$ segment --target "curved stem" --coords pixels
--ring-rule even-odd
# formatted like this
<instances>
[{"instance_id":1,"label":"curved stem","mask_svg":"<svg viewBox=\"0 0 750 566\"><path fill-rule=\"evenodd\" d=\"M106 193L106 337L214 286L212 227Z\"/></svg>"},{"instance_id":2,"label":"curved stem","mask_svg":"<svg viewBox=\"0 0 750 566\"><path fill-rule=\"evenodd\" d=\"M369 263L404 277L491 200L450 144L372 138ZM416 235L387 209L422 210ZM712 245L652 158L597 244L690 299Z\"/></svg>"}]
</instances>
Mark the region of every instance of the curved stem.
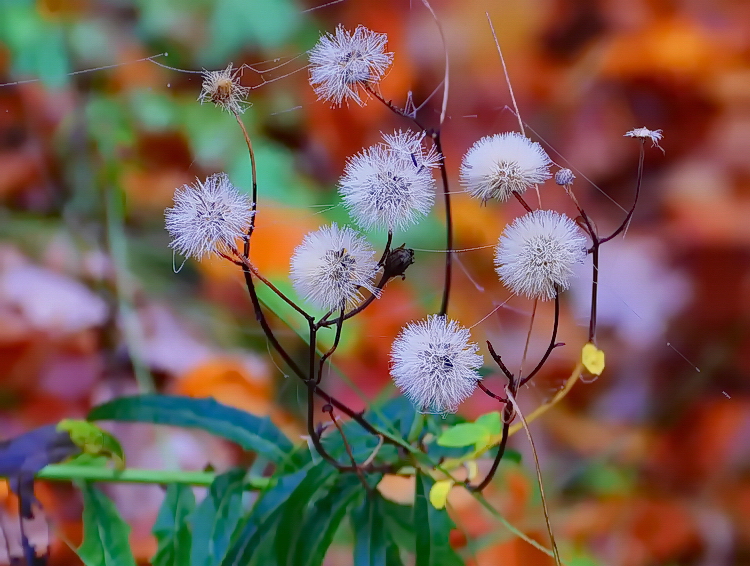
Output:
<instances>
[{"instance_id":1,"label":"curved stem","mask_svg":"<svg viewBox=\"0 0 750 566\"><path fill-rule=\"evenodd\" d=\"M285 302L306 319L309 323L313 321L313 317L310 315L289 298L270 281L262 275L254 265L250 262L248 257L239 255L243 269L250 272Z\"/></svg>"},{"instance_id":2,"label":"curved stem","mask_svg":"<svg viewBox=\"0 0 750 566\"><path fill-rule=\"evenodd\" d=\"M535 368L531 371L529 375L524 378L520 381L519 387L530 381L541 369L553 350L558 345L556 342L557 334L559 323L560 305L559 296L559 290L555 287L555 310L552 336L548 347L545 353Z\"/></svg>"},{"instance_id":3,"label":"curved stem","mask_svg":"<svg viewBox=\"0 0 750 566\"><path fill-rule=\"evenodd\" d=\"M449 185L444 155L439 132L434 132L432 136L436 149L440 155L440 166L444 197L446 221L446 254L443 295L439 315L444 316L447 312L451 287L452 273L453 228Z\"/></svg>"},{"instance_id":4,"label":"curved stem","mask_svg":"<svg viewBox=\"0 0 750 566\"><path fill-rule=\"evenodd\" d=\"M496 455L491 468L485 478L477 486L470 486L467 488L471 491L481 492L487 487L494 477L495 474L504 455L509 434L510 422L509 420L505 420L502 430L502 435L501 440L498 446L498 451ZM507 413L510 406L508 403L505 413Z\"/></svg>"},{"instance_id":5,"label":"curved stem","mask_svg":"<svg viewBox=\"0 0 750 566\"><path fill-rule=\"evenodd\" d=\"M493 392L484 385L482 381L479 381L477 386L489 396L498 401L504 403L508 402L506 401L508 400L503 397L498 395Z\"/></svg>"},{"instance_id":6,"label":"curved stem","mask_svg":"<svg viewBox=\"0 0 750 566\"><path fill-rule=\"evenodd\" d=\"M365 301L350 311L343 315L343 320L347 320L361 312L366 308L377 298L377 294L371 294ZM317 328L329 327L339 323L341 317L327 321L325 317L316 324ZM386 283L390 278L383 274L380 280L376 286L376 289L382 290Z\"/></svg>"},{"instance_id":7,"label":"curved stem","mask_svg":"<svg viewBox=\"0 0 750 566\"><path fill-rule=\"evenodd\" d=\"M253 233L255 226L255 218L257 210L257 177L255 157L250 137L239 115L236 111L232 111L242 131L249 153L251 165L252 187L252 197L251 209L253 213L251 217L247 237L245 240L245 256L249 256L249 238Z\"/></svg>"},{"instance_id":8,"label":"curved stem","mask_svg":"<svg viewBox=\"0 0 750 566\"><path fill-rule=\"evenodd\" d=\"M344 318L344 308L341 309L341 314L337 320L336 331L333 345L321 358L319 362L318 374L316 379L316 383L320 383L322 379L322 375L325 363L329 357L333 354L338 346L340 340Z\"/></svg>"},{"instance_id":9,"label":"curved stem","mask_svg":"<svg viewBox=\"0 0 750 566\"><path fill-rule=\"evenodd\" d=\"M393 234L391 229L389 229L386 244L382 255L378 263L378 266L383 266L388 256L392 242Z\"/></svg>"},{"instance_id":10,"label":"curved stem","mask_svg":"<svg viewBox=\"0 0 750 566\"><path fill-rule=\"evenodd\" d=\"M645 140L641 140L637 177L636 191L633 204L621 225L609 236L599 239L599 244L602 244L614 238L622 232L627 227L631 220L635 210L639 197L642 182L645 150L644 151Z\"/></svg>"},{"instance_id":11,"label":"curved stem","mask_svg":"<svg viewBox=\"0 0 750 566\"><path fill-rule=\"evenodd\" d=\"M370 492L371 488L367 482L356 460L342 427L336 418L333 412L332 406L328 412L331 419L341 436L345 450L350 459L352 466L366 491Z\"/></svg>"}]
</instances>

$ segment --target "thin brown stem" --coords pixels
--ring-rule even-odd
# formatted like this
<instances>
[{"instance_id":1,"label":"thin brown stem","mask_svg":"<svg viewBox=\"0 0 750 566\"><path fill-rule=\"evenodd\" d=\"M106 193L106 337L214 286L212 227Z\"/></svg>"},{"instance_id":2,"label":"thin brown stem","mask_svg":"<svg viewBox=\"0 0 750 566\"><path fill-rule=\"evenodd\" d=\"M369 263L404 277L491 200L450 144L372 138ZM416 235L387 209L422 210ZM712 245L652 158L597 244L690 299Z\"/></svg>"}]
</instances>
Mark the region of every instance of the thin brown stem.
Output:
<instances>
[{"instance_id":1,"label":"thin brown stem","mask_svg":"<svg viewBox=\"0 0 750 566\"><path fill-rule=\"evenodd\" d=\"M446 315L449 301L452 277L453 228L449 184L446 166L445 165L445 157L443 151L439 132L434 132L432 136L436 149L440 156L440 166L444 197L446 221L446 257L445 262L444 285L441 306L439 313L442 316Z\"/></svg>"},{"instance_id":2,"label":"thin brown stem","mask_svg":"<svg viewBox=\"0 0 750 566\"><path fill-rule=\"evenodd\" d=\"M251 209L253 213L250 220L250 224L245 242L245 256L249 256L249 239L253 232L255 227L255 220L257 209L257 177L255 156L251 140L239 114L235 111L232 111L242 131L246 144L248 148L251 165L252 189L251 197L252 199Z\"/></svg>"},{"instance_id":3,"label":"thin brown stem","mask_svg":"<svg viewBox=\"0 0 750 566\"><path fill-rule=\"evenodd\" d=\"M378 295L373 293L362 303L350 311L343 315L343 320L347 320L351 318L364 310L376 299ZM316 324L317 328L329 327L339 323L340 318L329 320L325 317ZM376 289L382 290L385 285L390 278L383 274L380 280L376 286Z\"/></svg>"},{"instance_id":4,"label":"thin brown stem","mask_svg":"<svg viewBox=\"0 0 750 566\"><path fill-rule=\"evenodd\" d=\"M488 348L490 354L493 359L498 365L502 371L511 383L514 381L514 377L512 373L508 369L504 363L501 358L495 351L490 341L486 341Z\"/></svg>"},{"instance_id":5,"label":"thin brown stem","mask_svg":"<svg viewBox=\"0 0 750 566\"><path fill-rule=\"evenodd\" d=\"M392 242L393 235L392 230L389 229L388 232L386 244L382 255L378 263L378 266L382 266L384 265L389 253L390 253L390 249Z\"/></svg>"},{"instance_id":6,"label":"thin brown stem","mask_svg":"<svg viewBox=\"0 0 750 566\"><path fill-rule=\"evenodd\" d=\"M622 232L629 224L636 208L640 193L642 183L645 151L644 147L645 143L645 140L641 140L637 177L636 191L633 204L622 223L612 234L604 238L599 239L599 244L602 244L614 238Z\"/></svg>"},{"instance_id":7,"label":"thin brown stem","mask_svg":"<svg viewBox=\"0 0 750 566\"><path fill-rule=\"evenodd\" d=\"M556 341L559 322L560 307L559 294L559 290L555 287L555 310L552 336L548 347L545 353L537 365L527 377L523 378L520 382L519 387L529 382L541 369L553 350L559 345Z\"/></svg>"},{"instance_id":8,"label":"thin brown stem","mask_svg":"<svg viewBox=\"0 0 750 566\"><path fill-rule=\"evenodd\" d=\"M478 387L489 396L494 399L502 403L508 402L506 401L508 400L501 396L496 394L486 387L482 381L478 381Z\"/></svg>"},{"instance_id":9,"label":"thin brown stem","mask_svg":"<svg viewBox=\"0 0 750 566\"><path fill-rule=\"evenodd\" d=\"M593 266L592 281L592 290L589 331L588 338L588 342L594 343L596 333L597 313L598 287L599 263L599 252L600 242L595 238L592 250L592 262Z\"/></svg>"},{"instance_id":10,"label":"thin brown stem","mask_svg":"<svg viewBox=\"0 0 750 566\"><path fill-rule=\"evenodd\" d=\"M341 436L345 450L350 459L352 466L366 491L370 492L371 488L367 482L361 470L356 461L355 457L344 432L343 428L336 418L333 412L332 406L328 412L331 419Z\"/></svg>"},{"instance_id":11,"label":"thin brown stem","mask_svg":"<svg viewBox=\"0 0 750 566\"><path fill-rule=\"evenodd\" d=\"M533 212L533 211L520 194L521 193L515 192L517 191L512 191L513 196L514 196L527 212L529 213Z\"/></svg>"},{"instance_id":12,"label":"thin brown stem","mask_svg":"<svg viewBox=\"0 0 750 566\"><path fill-rule=\"evenodd\" d=\"M323 370L327 360L335 351L338 346L340 340L343 324L344 309L342 307L341 314L337 320L335 338L332 347L320 358L318 372L316 379L316 383L320 383L322 379Z\"/></svg>"},{"instance_id":13,"label":"thin brown stem","mask_svg":"<svg viewBox=\"0 0 750 566\"><path fill-rule=\"evenodd\" d=\"M285 302L306 319L310 323L315 319L289 298L271 282L261 274L258 270L249 260L246 256L239 256L242 263L242 267L250 272L261 281L278 296Z\"/></svg>"}]
</instances>

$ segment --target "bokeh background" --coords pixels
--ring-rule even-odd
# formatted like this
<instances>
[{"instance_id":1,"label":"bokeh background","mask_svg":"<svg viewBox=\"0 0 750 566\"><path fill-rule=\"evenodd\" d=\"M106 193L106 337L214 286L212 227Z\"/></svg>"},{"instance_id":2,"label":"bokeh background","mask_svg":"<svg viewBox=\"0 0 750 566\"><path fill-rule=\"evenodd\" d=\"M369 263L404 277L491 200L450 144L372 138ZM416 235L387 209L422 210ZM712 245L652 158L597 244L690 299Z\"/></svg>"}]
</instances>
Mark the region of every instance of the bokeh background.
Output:
<instances>
[{"instance_id":1,"label":"bokeh background","mask_svg":"<svg viewBox=\"0 0 750 566\"><path fill-rule=\"evenodd\" d=\"M250 190L249 162L240 132L230 115L197 102L201 75L187 72L248 64L241 82L254 88L245 121L256 146L260 188L258 224L251 254L261 270L287 289L288 258L305 233L328 221L348 222L334 189L347 157L405 123L377 102L335 110L316 100L307 82L305 51L339 23L387 32L396 63L381 85L383 96L403 105L409 90L419 105L440 85L444 70L444 50L433 18L418 0L353 0L319 3L284 0L46 0L1 0L0 7L0 155L0 438L67 417L83 417L92 405L118 395L151 390L216 399L270 417L294 439L302 435L305 392L270 353L252 315L239 272L221 260L188 261L177 275L162 218L177 186L225 170L236 186ZM663 153L647 146L642 199L626 236L602 248L599 344L608 356L605 374L593 383L579 383L562 403L533 425L559 545L578 565L750 565L750 4L742 0L506 0L433 0L450 57L450 91L443 140L453 191L462 154L481 136L519 128L485 12L493 19L523 120L555 161L577 169L576 194L603 233L619 225L634 193L639 143L622 135L639 125L664 130ZM392 281L381 300L348 324L327 386L355 407L395 393L388 376L388 350L401 325L439 309L443 237L441 199L430 219L394 239L418 250L406 281ZM478 343L490 338L512 369L521 364L532 304L509 296L494 276L491 249L504 225L523 212L516 203L483 206L454 194L456 248L479 248L457 254L451 315L471 327ZM132 467L200 469L246 462L246 456L214 439L183 431L124 426L117 429ZM552 562L512 535L462 491L454 489L449 508L459 527L452 540L471 564L535 566ZM527 411L550 399L570 374L586 338L590 267L563 300L562 347L520 400ZM516 527L547 543L527 440L518 434L510 443L525 456L522 464L505 464L487 496ZM163 493L158 487L106 486L132 528L133 551L145 563L156 548L149 532ZM53 565L78 563L61 539L80 540L80 502L73 487L47 484L37 488L54 525ZM548 303L538 309L528 357L534 361L548 342L552 313ZM543 206L574 213L563 191L550 182L540 192ZM343 528L326 564L350 564L349 536ZM497 407L478 392L460 411L469 418ZM422 109L423 121L436 125L440 106L440 90ZM279 335L294 350L295 334L276 320ZM381 248L385 235L373 231L369 240ZM503 381L492 373L486 378L499 389Z\"/></svg>"}]
</instances>

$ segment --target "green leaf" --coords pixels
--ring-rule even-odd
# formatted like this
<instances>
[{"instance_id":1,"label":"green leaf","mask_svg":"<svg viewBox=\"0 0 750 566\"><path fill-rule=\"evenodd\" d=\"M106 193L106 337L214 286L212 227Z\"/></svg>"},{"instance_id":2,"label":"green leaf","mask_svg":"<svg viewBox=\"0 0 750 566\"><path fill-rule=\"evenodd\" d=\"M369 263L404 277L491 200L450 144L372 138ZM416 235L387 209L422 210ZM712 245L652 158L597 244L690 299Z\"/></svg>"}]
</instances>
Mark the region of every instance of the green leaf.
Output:
<instances>
[{"instance_id":1,"label":"green leaf","mask_svg":"<svg viewBox=\"0 0 750 566\"><path fill-rule=\"evenodd\" d=\"M495 411L483 415L476 419L475 423L486 428L491 436L499 435L502 429L502 425L500 412Z\"/></svg>"},{"instance_id":2,"label":"green leaf","mask_svg":"<svg viewBox=\"0 0 750 566\"><path fill-rule=\"evenodd\" d=\"M416 479L416 488L413 520L416 542L416 566L458 566L464 563L451 547L449 543L450 530L455 526L445 509L437 510L429 502L428 495L435 480L419 472Z\"/></svg>"},{"instance_id":3,"label":"green leaf","mask_svg":"<svg viewBox=\"0 0 750 566\"><path fill-rule=\"evenodd\" d=\"M191 487L184 484L170 484L167 489L166 496L153 527L152 531L157 541L158 549L151 561L153 566L182 566L189 563L192 537L187 519L195 507L195 498Z\"/></svg>"},{"instance_id":4,"label":"green leaf","mask_svg":"<svg viewBox=\"0 0 750 566\"><path fill-rule=\"evenodd\" d=\"M339 477L328 493L308 508L302 524L301 533L296 543L292 559L287 566L320 566L348 507L359 493L363 492L364 488L357 474L347 474Z\"/></svg>"},{"instance_id":5,"label":"green leaf","mask_svg":"<svg viewBox=\"0 0 750 566\"><path fill-rule=\"evenodd\" d=\"M476 423L461 423L447 429L441 434L437 440L438 446L451 447L463 447L473 445L486 445L490 437L490 433L486 427Z\"/></svg>"},{"instance_id":6,"label":"green leaf","mask_svg":"<svg viewBox=\"0 0 750 566\"><path fill-rule=\"evenodd\" d=\"M76 552L86 566L135 566L135 562L128 539L130 528L120 516L113 502L91 484L84 482L81 486L84 501L83 522L84 537L82 543Z\"/></svg>"},{"instance_id":7,"label":"green leaf","mask_svg":"<svg viewBox=\"0 0 750 566\"><path fill-rule=\"evenodd\" d=\"M191 566L216 566L220 565L228 551L231 537L242 514L242 500L244 479L246 474L244 469L234 469L216 477L209 489L209 492L191 516L190 520L193 536L190 562Z\"/></svg>"},{"instance_id":8,"label":"green leaf","mask_svg":"<svg viewBox=\"0 0 750 566\"><path fill-rule=\"evenodd\" d=\"M294 473L280 476L272 487L262 493L250 513L239 525L233 534L230 548L221 566L244 566L250 563L260 542L277 527L281 514L281 510L293 494L308 476L320 477L321 471L326 468L333 471L329 464L324 462L314 467L306 467Z\"/></svg>"},{"instance_id":9,"label":"green leaf","mask_svg":"<svg viewBox=\"0 0 750 566\"><path fill-rule=\"evenodd\" d=\"M290 460L294 447L290 440L272 423L268 417L261 418L246 412L221 404L210 398L198 399L189 397L157 395L144 395L119 398L92 409L88 416L88 420L111 420L131 422L141 422L190 428L198 428L236 443L245 449L253 451L278 464Z\"/></svg>"},{"instance_id":10,"label":"green leaf","mask_svg":"<svg viewBox=\"0 0 750 566\"><path fill-rule=\"evenodd\" d=\"M353 552L353 558L354 566L388 566L387 555L388 543L385 525L385 513L383 497L376 493L372 495L368 494L362 504L351 514L351 519L355 540Z\"/></svg>"},{"instance_id":11,"label":"green leaf","mask_svg":"<svg viewBox=\"0 0 750 566\"><path fill-rule=\"evenodd\" d=\"M312 468L304 479L288 498L280 511L279 523L283 528L277 529L274 544L276 556L279 564L286 564L291 552L300 533L305 536L300 519L303 515L307 507L319 491L327 491L333 479L340 474L327 462L323 461Z\"/></svg>"}]
</instances>

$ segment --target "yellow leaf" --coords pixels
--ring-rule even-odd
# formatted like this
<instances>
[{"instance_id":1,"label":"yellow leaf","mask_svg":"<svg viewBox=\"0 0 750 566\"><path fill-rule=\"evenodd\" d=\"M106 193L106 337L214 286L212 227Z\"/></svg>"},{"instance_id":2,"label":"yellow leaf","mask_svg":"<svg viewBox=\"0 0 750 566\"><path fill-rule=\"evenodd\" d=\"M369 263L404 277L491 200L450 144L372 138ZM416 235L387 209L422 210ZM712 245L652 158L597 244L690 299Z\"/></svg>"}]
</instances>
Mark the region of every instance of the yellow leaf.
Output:
<instances>
[{"instance_id":1,"label":"yellow leaf","mask_svg":"<svg viewBox=\"0 0 750 566\"><path fill-rule=\"evenodd\" d=\"M478 469L476 461L470 460L464 463L467 472L467 476L469 480L473 480L478 474Z\"/></svg>"},{"instance_id":2,"label":"yellow leaf","mask_svg":"<svg viewBox=\"0 0 750 566\"><path fill-rule=\"evenodd\" d=\"M587 343L582 350L582 356L581 360L584 367L592 374L598 376L601 374L605 366L605 355L603 351L598 349L593 343Z\"/></svg>"},{"instance_id":3,"label":"yellow leaf","mask_svg":"<svg viewBox=\"0 0 750 566\"><path fill-rule=\"evenodd\" d=\"M431 504L437 509L441 509L445 507L448 494L454 484L453 480L448 479L444 480L439 480L435 482L430 490L429 499Z\"/></svg>"}]
</instances>

